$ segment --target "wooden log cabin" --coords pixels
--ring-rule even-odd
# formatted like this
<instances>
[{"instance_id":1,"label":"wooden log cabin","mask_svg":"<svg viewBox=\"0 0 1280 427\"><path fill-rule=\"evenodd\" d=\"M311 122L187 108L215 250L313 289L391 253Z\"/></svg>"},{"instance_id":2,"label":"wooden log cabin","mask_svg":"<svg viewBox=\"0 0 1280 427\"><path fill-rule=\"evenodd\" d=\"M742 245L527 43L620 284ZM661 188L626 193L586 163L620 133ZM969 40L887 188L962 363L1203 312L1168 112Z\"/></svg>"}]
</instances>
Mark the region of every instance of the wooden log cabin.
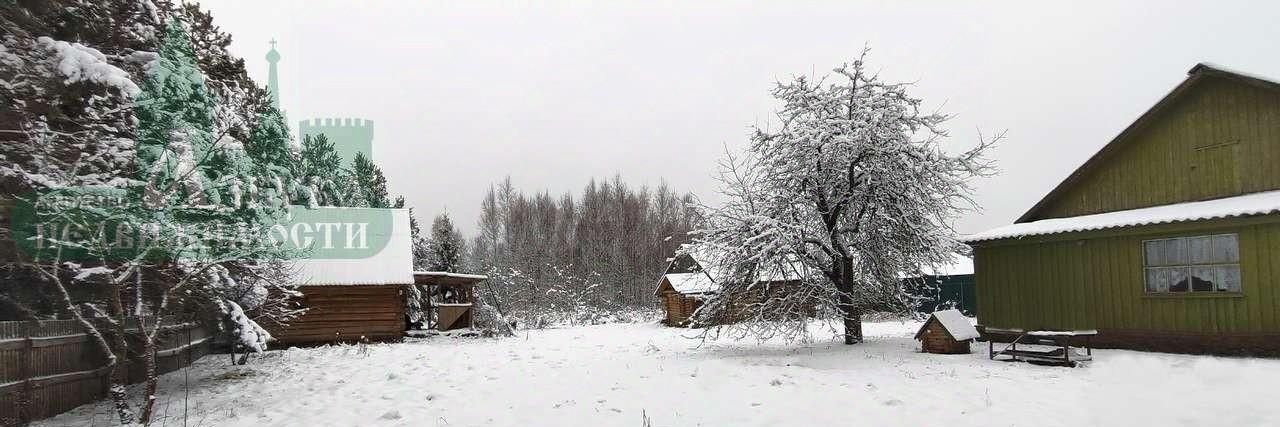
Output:
<instances>
[{"instance_id":1,"label":"wooden log cabin","mask_svg":"<svg viewBox=\"0 0 1280 427\"><path fill-rule=\"evenodd\" d=\"M389 226L371 226L365 231L369 242L382 245L377 250L354 252L362 258L311 258L298 261L293 265L301 294L300 303L306 312L285 326L272 328L271 332L278 345L313 344L343 342L400 340L404 335L405 287L414 283L409 217L407 209L384 209L321 208L309 210L313 220L335 222L350 221L355 217L380 222L385 219Z\"/></svg>"}]
</instances>

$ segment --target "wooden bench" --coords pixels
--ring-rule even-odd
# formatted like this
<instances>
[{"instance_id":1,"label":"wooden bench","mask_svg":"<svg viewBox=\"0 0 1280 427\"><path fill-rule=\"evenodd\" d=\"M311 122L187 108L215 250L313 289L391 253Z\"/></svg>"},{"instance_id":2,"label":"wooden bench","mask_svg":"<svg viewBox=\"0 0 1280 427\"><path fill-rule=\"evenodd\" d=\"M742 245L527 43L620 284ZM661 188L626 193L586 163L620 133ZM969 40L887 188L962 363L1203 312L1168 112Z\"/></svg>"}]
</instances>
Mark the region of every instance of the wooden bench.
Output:
<instances>
[{"instance_id":1,"label":"wooden bench","mask_svg":"<svg viewBox=\"0 0 1280 427\"><path fill-rule=\"evenodd\" d=\"M994 341L988 339L989 347L989 358L995 360L997 356L1008 356L1011 361L1025 361L1074 367L1080 363L1092 360L1091 347L1091 337L1098 335L1096 330L1055 331L1039 330L1028 331L1017 329L1003 329L987 328L986 333L1013 334L1018 336L1002 350L994 351ZM1070 346L1070 340L1077 337L1083 338L1085 354L1081 354ZM1020 343L1023 347L1019 348Z\"/></svg>"}]
</instances>

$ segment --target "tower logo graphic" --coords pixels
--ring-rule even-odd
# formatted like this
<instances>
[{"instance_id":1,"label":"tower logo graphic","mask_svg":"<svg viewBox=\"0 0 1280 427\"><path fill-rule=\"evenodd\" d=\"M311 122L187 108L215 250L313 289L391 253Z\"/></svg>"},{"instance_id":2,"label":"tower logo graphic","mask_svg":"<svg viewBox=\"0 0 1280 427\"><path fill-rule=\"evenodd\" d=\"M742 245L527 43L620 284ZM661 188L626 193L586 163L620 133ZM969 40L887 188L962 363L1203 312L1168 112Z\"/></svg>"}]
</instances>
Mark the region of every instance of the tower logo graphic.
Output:
<instances>
[{"instance_id":1,"label":"tower logo graphic","mask_svg":"<svg viewBox=\"0 0 1280 427\"><path fill-rule=\"evenodd\" d=\"M366 159L373 160L374 121L365 119L344 117L342 118L317 118L299 121L298 126L300 138L313 138L324 134L333 145L345 165L353 162L358 154L362 154ZM278 69L282 56L276 48L278 42L274 38L270 42L271 47L266 56L269 66L267 87L271 101L277 109L281 109Z\"/></svg>"}]
</instances>

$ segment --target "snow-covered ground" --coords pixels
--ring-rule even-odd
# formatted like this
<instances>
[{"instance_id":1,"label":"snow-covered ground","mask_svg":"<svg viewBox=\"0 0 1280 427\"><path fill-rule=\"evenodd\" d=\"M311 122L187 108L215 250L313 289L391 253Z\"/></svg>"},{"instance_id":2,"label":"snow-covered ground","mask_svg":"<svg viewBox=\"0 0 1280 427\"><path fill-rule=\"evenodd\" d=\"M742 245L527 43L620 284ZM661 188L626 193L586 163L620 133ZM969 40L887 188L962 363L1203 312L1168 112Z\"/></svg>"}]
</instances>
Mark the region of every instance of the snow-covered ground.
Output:
<instances>
[{"instance_id":1,"label":"snow-covered ground","mask_svg":"<svg viewBox=\"0 0 1280 427\"><path fill-rule=\"evenodd\" d=\"M1071 369L987 360L985 345L975 345L971 355L923 355L911 337L919 323L890 321L866 324L868 343L849 347L824 338L810 344L722 340L699 345L690 331L649 324L619 324L521 332L518 338L490 339L437 337L397 344L273 350L240 367L229 367L226 355L205 357L188 370L165 375L159 413L169 416L156 425L251 426L301 425L310 426L471 426L475 425L642 426L904 425L995 426L1168 425L1280 425L1279 360L1206 357L1110 350L1096 351L1092 365ZM109 403L103 401L45 421L43 425L109 425ZM188 418L183 424L184 396Z\"/></svg>"}]
</instances>

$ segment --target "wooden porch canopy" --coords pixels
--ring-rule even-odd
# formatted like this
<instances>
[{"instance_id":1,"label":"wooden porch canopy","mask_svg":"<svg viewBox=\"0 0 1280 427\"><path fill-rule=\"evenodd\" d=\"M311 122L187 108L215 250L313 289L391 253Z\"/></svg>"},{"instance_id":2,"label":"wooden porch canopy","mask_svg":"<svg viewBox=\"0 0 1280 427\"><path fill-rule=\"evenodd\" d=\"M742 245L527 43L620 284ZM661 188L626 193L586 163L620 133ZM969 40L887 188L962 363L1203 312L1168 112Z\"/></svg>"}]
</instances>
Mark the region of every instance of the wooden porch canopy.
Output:
<instances>
[{"instance_id":1,"label":"wooden porch canopy","mask_svg":"<svg viewBox=\"0 0 1280 427\"><path fill-rule=\"evenodd\" d=\"M428 297L427 315L427 327L443 331L472 327L474 317L474 284L487 280L487 276L433 271L415 271L414 276L414 284L426 287Z\"/></svg>"}]
</instances>

